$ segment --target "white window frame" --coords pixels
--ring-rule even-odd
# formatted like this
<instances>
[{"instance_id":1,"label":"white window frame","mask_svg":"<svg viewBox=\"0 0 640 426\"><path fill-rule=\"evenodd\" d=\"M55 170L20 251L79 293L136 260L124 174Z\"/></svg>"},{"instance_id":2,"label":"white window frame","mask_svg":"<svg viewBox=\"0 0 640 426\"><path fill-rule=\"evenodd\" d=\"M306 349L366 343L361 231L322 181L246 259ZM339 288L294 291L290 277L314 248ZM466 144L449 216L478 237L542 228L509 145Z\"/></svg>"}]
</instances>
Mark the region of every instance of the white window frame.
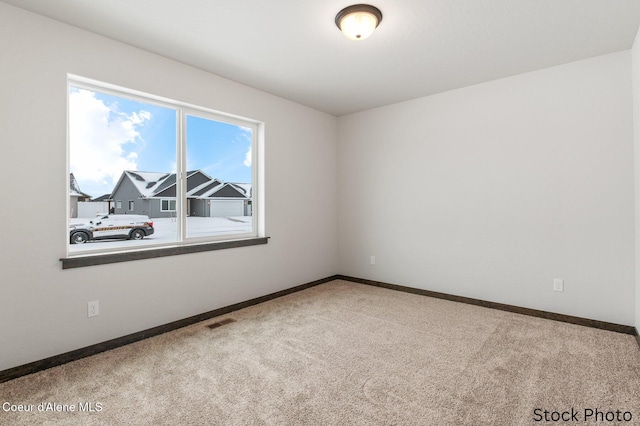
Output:
<instances>
[{"instance_id":1,"label":"white window frame","mask_svg":"<svg viewBox=\"0 0 640 426\"><path fill-rule=\"evenodd\" d=\"M128 211L134 211L135 209L135 205L133 200L129 200L128 203Z\"/></svg>"},{"instance_id":2,"label":"white window frame","mask_svg":"<svg viewBox=\"0 0 640 426\"><path fill-rule=\"evenodd\" d=\"M160 200L160 204L161 208L160 211L163 212L175 212L176 210L176 199L165 198ZM166 209L163 208L163 203L166 202L168 208ZM173 209L171 209L171 205L173 201Z\"/></svg>"},{"instance_id":3,"label":"white window frame","mask_svg":"<svg viewBox=\"0 0 640 426\"><path fill-rule=\"evenodd\" d=\"M83 257L89 255L144 251L155 248L167 248L221 242L220 248L239 246L228 243L240 240L246 240L248 245L262 244L266 243L263 203L264 185L263 159L262 154L264 143L264 123L256 120L221 112L208 108L126 88L70 74L67 80L67 93L73 87L107 94L178 110L176 128L176 155L177 173L175 208L178 231L177 240L169 243L149 244L139 246L91 250L69 253L69 242L67 237L67 258ZM245 233L216 235L194 238L187 238L186 220L188 213L186 209L188 205L186 197L186 144L186 115L218 121L251 129L252 173L252 231ZM66 175L68 180L70 146L69 133L67 131L67 166ZM122 209L122 200L116 200L116 209ZM69 111L67 111L67 127L69 122ZM110 263L112 262L96 262L92 264ZM259 239L265 242L250 242ZM218 250L213 246L210 250ZM67 202L67 211L70 207Z\"/></svg>"}]
</instances>

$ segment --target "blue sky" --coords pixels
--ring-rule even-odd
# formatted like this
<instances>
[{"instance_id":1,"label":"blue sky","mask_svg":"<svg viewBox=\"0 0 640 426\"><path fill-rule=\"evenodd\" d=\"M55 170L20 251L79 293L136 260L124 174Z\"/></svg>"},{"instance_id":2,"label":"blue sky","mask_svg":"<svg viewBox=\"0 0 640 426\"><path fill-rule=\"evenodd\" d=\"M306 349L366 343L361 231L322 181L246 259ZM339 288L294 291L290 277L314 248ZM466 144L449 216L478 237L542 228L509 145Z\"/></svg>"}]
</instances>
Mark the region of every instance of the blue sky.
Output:
<instances>
[{"instance_id":1,"label":"blue sky","mask_svg":"<svg viewBox=\"0 0 640 426\"><path fill-rule=\"evenodd\" d=\"M135 170L153 172L174 172L176 168L176 110L83 89L71 88L69 98L70 170L76 178L82 191L96 197L111 192L123 170ZM201 169L211 177L230 182L251 183L251 130L242 127L205 118L187 115L186 125L187 141L187 170Z\"/></svg>"}]
</instances>

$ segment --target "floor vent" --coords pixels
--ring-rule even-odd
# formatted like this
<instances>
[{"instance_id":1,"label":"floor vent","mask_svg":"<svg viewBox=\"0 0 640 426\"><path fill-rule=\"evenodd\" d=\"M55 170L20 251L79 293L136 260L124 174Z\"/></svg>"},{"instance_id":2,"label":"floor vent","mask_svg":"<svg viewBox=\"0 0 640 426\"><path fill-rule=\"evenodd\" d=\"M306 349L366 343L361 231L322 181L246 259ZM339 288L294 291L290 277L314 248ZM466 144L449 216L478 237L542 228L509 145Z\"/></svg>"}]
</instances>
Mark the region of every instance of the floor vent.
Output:
<instances>
[{"instance_id":1,"label":"floor vent","mask_svg":"<svg viewBox=\"0 0 640 426\"><path fill-rule=\"evenodd\" d=\"M208 328L213 329L232 323L237 321L236 320L232 318L227 318L217 322L207 325Z\"/></svg>"}]
</instances>

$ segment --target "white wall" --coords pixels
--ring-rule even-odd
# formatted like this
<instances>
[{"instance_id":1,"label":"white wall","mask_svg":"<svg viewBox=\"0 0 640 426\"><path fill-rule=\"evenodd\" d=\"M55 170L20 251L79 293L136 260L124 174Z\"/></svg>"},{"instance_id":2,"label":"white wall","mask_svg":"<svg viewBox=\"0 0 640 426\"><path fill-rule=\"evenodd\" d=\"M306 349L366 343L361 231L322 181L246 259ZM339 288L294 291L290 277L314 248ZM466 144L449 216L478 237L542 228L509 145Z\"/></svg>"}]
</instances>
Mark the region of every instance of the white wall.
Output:
<instances>
[{"instance_id":1,"label":"white wall","mask_svg":"<svg viewBox=\"0 0 640 426\"><path fill-rule=\"evenodd\" d=\"M458 295L629 325L634 324L634 221L631 52L625 51L341 117L339 121L339 236L340 270L343 274ZM553 278L565 279L565 293L552 291ZM378 258L375 267L369 264L371 254Z\"/></svg>"},{"instance_id":2,"label":"white wall","mask_svg":"<svg viewBox=\"0 0 640 426\"><path fill-rule=\"evenodd\" d=\"M632 73L633 95L633 115L634 131L635 197L636 253L635 255L636 267L635 311L636 309L635 325L636 329L640 331L640 236L640 29L632 47Z\"/></svg>"},{"instance_id":3,"label":"white wall","mask_svg":"<svg viewBox=\"0 0 640 426\"><path fill-rule=\"evenodd\" d=\"M0 370L6 369L315 280L337 273L337 122L336 118L167 59L0 3L0 159L5 204L1 211L2 234L0 241ZM68 230L65 217L68 189L66 182L66 84L67 72L266 122L266 227L270 242L266 245L67 270L63 271L59 259L64 256ZM87 301L100 300L101 316L87 319ZM43 215L42 205L49 207Z\"/></svg>"},{"instance_id":4,"label":"white wall","mask_svg":"<svg viewBox=\"0 0 640 426\"><path fill-rule=\"evenodd\" d=\"M338 273L612 322L640 326L640 277L634 282L634 220L631 52L621 52L334 119L330 116L158 56L0 3L0 156L4 161L0 173L7 202L0 213L3 230L0 247L0 371ZM83 268L63 271L58 259L66 255L66 78L67 72L263 121L266 125L267 234L271 237L268 245ZM636 115L640 109L640 42L636 41L633 51ZM101 316L86 318L86 301L100 299ZM566 292L553 293L552 278L565 278ZM640 164L640 120L635 120L636 155ZM375 266L368 265L371 254L378 258ZM50 206L43 216L41 205Z\"/></svg>"}]
</instances>

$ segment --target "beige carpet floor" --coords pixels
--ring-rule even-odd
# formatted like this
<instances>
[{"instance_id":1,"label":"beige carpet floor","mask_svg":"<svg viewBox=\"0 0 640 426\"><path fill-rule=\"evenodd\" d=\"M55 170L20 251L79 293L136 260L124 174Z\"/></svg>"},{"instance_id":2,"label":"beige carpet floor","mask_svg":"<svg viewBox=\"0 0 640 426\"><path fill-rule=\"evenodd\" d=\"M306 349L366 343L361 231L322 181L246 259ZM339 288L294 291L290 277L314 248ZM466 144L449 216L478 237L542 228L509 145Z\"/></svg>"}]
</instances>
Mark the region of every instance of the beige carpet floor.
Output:
<instances>
[{"instance_id":1,"label":"beige carpet floor","mask_svg":"<svg viewBox=\"0 0 640 426\"><path fill-rule=\"evenodd\" d=\"M0 384L0 403L33 405L34 412L5 412L0 406L0 425L19 425L413 425L640 424L640 351L633 336L604 331L342 281L334 281L198 324L22 378ZM38 412L39 403L60 404L75 408L76 412ZM574 421L544 421L544 409L551 415L575 410ZM230 317L237 321L212 330L205 325ZM617 411L631 421L606 422ZM584 415L601 413L603 421ZM77 412L91 407L100 411Z\"/></svg>"}]
</instances>

